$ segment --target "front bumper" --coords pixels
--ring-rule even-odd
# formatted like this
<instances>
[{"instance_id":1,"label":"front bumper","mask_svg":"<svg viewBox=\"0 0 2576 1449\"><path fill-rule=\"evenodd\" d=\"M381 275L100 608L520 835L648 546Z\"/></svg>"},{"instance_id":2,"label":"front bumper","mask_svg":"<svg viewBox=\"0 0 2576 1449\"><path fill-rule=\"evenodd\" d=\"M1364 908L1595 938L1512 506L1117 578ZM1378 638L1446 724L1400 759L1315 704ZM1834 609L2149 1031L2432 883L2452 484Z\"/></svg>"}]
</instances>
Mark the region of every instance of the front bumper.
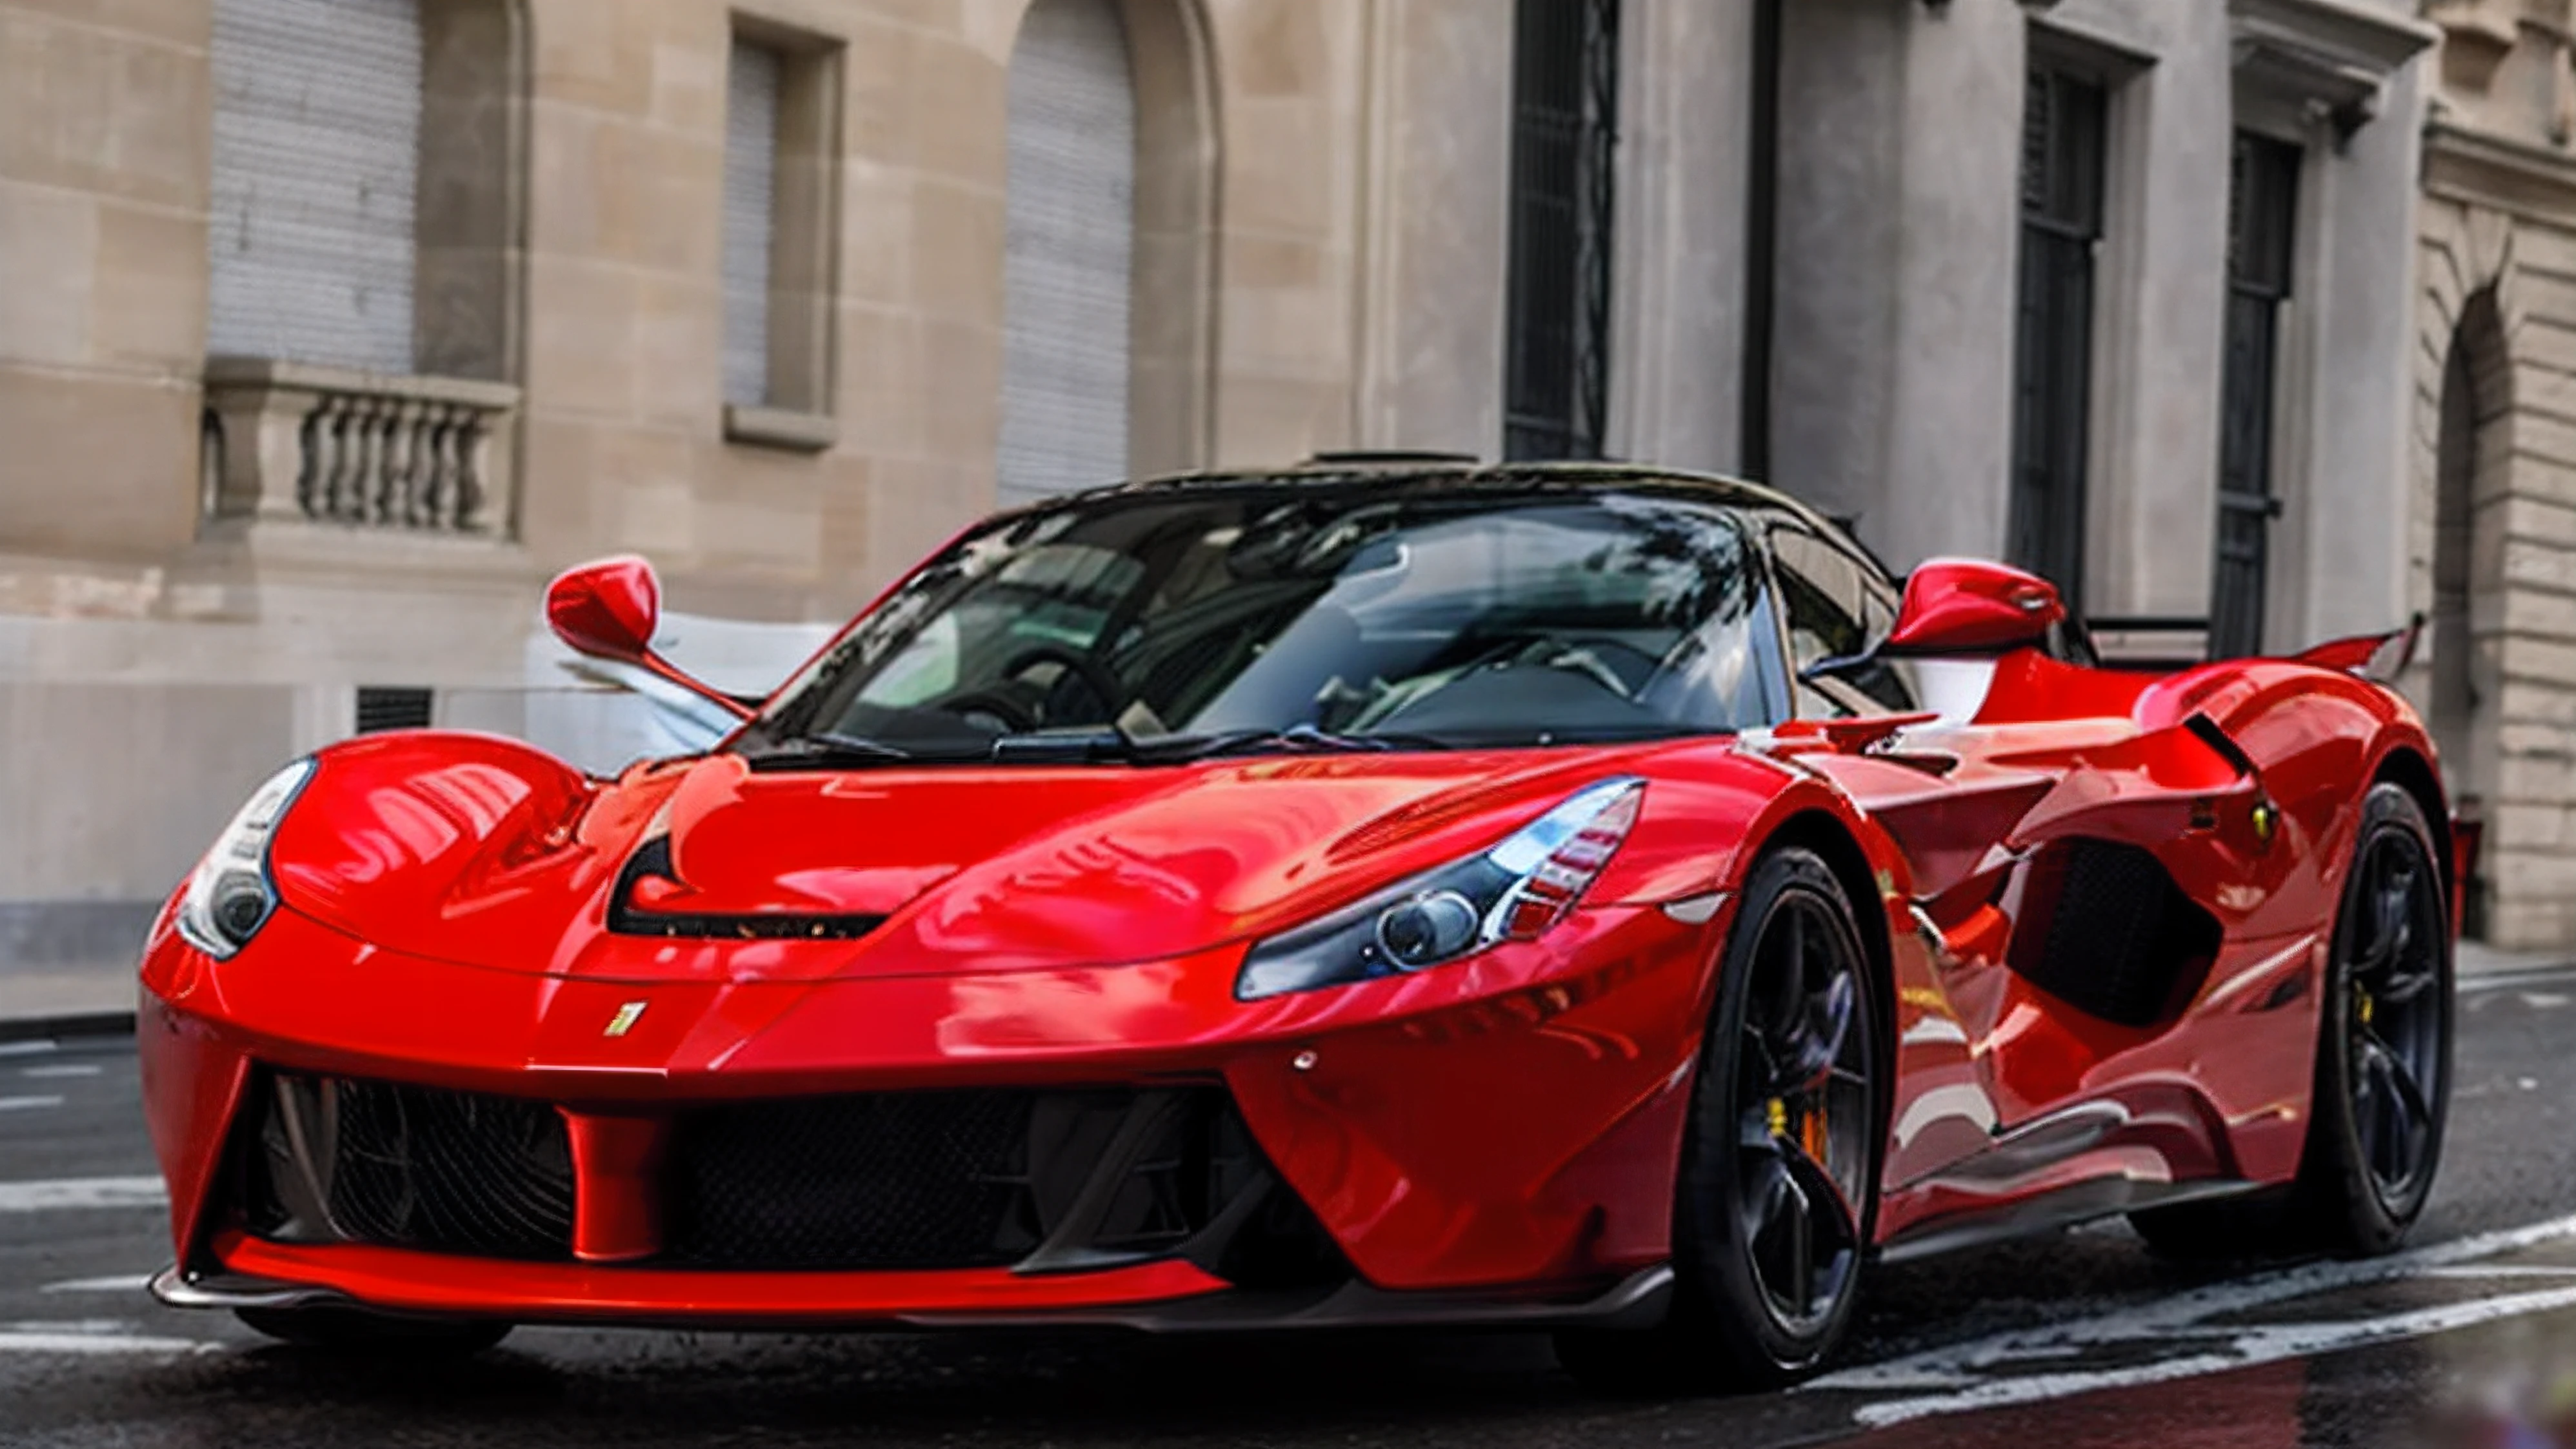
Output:
<instances>
[{"instance_id":1,"label":"front bumper","mask_svg":"<svg viewBox=\"0 0 2576 1449\"><path fill-rule=\"evenodd\" d=\"M194 1274L174 1264L153 1278L150 1291L166 1305L196 1309L336 1308L439 1318L502 1318L515 1323L594 1324L705 1329L1111 1327L1157 1332L1212 1332L1320 1328L1462 1325L1526 1328L1644 1328L1662 1320L1675 1282L1670 1265L1655 1265L1591 1292L1455 1291L1388 1292L1356 1281L1305 1290L1239 1290L1176 1263L1051 1279L1021 1279L1007 1273L914 1275L797 1275L777 1281L727 1274L664 1279L641 1293L634 1274L552 1270L485 1287L458 1287L450 1264L427 1255L361 1249L363 1261L256 1250L228 1255L278 1277L231 1270Z\"/></svg>"},{"instance_id":2,"label":"front bumper","mask_svg":"<svg viewBox=\"0 0 2576 1449\"><path fill-rule=\"evenodd\" d=\"M1064 971L837 980L589 980L498 972L382 952L284 911L240 957L214 964L165 934L146 957L140 1031L148 1114L171 1191L177 1266L159 1285L170 1301L199 1305L342 1301L388 1310L543 1321L803 1324L1085 1321L1175 1327L1356 1321L1601 1321L1659 1304L1678 1146L1707 987L1703 935L1649 908L1603 908L1536 943L1424 975L1248 1005L1231 999L1231 959ZM1239 1283L1209 1254L870 1271L711 1269L661 1258L649 1123L712 1104L973 1088L1171 1088L1221 1091L1287 1195L1322 1229L1345 1270L1335 1282ZM278 1240L249 1230L231 1177L252 1106L287 1074L399 1083L542 1102L574 1126L578 1236L566 1261L537 1262L376 1242ZM635 1000L647 1005L619 1036L602 1029Z\"/></svg>"}]
</instances>

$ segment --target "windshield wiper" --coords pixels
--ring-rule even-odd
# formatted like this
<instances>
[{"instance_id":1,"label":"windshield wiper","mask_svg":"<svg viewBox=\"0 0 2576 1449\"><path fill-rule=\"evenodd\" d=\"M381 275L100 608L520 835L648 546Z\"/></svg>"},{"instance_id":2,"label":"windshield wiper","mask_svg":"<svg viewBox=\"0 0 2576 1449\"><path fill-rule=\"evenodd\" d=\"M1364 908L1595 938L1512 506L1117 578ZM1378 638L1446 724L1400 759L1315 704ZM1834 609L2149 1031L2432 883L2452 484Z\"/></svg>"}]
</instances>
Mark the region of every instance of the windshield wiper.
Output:
<instances>
[{"instance_id":1,"label":"windshield wiper","mask_svg":"<svg viewBox=\"0 0 2576 1449\"><path fill-rule=\"evenodd\" d=\"M1179 763L1236 754L1276 751L1295 753L1373 753L1397 750L1454 748L1452 742L1432 736L1394 733L1342 734L1301 723L1281 729L1259 728L1212 733L1141 736L1117 726L1004 735L993 742L992 759L1014 762L1084 762L1111 760L1137 764Z\"/></svg>"},{"instance_id":2,"label":"windshield wiper","mask_svg":"<svg viewBox=\"0 0 2576 1449\"><path fill-rule=\"evenodd\" d=\"M826 731L782 739L759 749L740 751L752 769L887 764L911 760L917 757L902 748L866 738Z\"/></svg>"},{"instance_id":3,"label":"windshield wiper","mask_svg":"<svg viewBox=\"0 0 2576 1449\"><path fill-rule=\"evenodd\" d=\"M1455 742L1436 736L1397 732L1339 733L1304 723L1283 729L1252 729L1202 736L1181 747L1180 759L1201 759L1233 754L1278 751L1292 753L1379 753L1407 750L1443 750L1456 748Z\"/></svg>"}]
</instances>

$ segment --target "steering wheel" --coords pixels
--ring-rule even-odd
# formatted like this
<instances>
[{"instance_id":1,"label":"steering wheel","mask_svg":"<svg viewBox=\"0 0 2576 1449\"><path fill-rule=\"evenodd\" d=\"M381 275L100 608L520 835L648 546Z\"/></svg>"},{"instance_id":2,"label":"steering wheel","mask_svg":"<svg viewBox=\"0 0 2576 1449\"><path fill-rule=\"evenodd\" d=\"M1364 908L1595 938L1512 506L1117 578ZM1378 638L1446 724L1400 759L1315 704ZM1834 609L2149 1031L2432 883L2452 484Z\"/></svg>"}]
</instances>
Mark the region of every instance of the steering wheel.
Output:
<instances>
[{"instance_id":1,"label":"steering wheel","mask_svg":"<svg viewBox=\"0 0 2576 1449\"><path fill-rule=\"evenodd\" d=\"M1051 662L1060 664L1076 674L1113 717L1133 698L1114 674L1094 656L1055 643L1039 643L1024 649L1003 666L1000 677L1013 680L1037 664Z\"/></svg>"},{"instance_id":2,"label":"steering wheel","mask_svg":"<svg viewBox=\"0 0 2576 1449\"><path fill-rule=\"evenodd\" d=\"M1035 710L1000 689L977 689L936 701L935 708L968 719L980 714L999 722L1007 732L1024 733L1036 729L1038 722Z\"/></svg>"},{"instance_id":3,"label":"steering wheel","mask_svg":"<svg viewBox=\"0 0 2576 1449\"><path fill-rule=\"evenodd\" d=\"M1589 636L1568 641L1567 649L1589 654L1593 660L1621 678L1621 693L1634 697L1662 670L1665 661L1656 655L1619 639L1603 636ZM1630 666L1636 670L1636 682L1628 682Z\"/></svg>"},{"instance_id":4,"label":"steering wheel","mask_svg":"<svg viewBox=\"0 0 2576 1449\"><path fill-rule=\"evenodd\" d=\"M1611 640L1571 640L1542 639L1534 642L1514 656L1514 664L1529 664L1579 674L1623 699L1633 697L1630 685L1593 651L1596 644L1631 653L1639 652Z\"/></svg>"}]
</instances>

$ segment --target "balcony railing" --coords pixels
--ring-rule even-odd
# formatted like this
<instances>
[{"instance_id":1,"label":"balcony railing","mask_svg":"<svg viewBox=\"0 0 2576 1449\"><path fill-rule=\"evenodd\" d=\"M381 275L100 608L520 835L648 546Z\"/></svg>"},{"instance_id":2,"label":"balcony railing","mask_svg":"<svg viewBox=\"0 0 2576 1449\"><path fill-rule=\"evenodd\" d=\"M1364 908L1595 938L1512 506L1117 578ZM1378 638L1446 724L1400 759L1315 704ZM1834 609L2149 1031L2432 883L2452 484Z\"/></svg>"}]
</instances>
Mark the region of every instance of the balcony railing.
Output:
<instances>
[{"instance_id":1,"label":"balcony railing","mask_svg":"<svg viewBox=\"0 0 2576 1449\"><path fill-rule=\"evenodd\" d=\"M206 370L206 510L216 518L297 519L361 527L473 536L506 535L513 515L515 431L521 390L509 384L436 377L396 376L262 359L210 358Z\"/></svg>"}]
</instances>

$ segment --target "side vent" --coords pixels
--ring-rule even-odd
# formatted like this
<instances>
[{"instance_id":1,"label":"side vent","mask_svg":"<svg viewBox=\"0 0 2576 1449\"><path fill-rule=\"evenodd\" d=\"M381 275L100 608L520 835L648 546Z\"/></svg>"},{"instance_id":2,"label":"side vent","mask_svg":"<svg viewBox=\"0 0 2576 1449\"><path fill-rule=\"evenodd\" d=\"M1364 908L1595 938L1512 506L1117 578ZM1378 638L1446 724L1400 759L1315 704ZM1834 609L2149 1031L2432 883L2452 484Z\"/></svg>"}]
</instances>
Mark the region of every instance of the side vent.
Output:
<instances>
[{"instance_id":1,"label":"side vent","mask_svg":"<svg viewBox=\"0 0 2576 1449\"><path fill-rule=\"evenodd\" d=\"M2222 937L2218 921L2184 894L2158 858L2144 847L2080 837L2047 845L2033 862L2012 951L2012 967L2046 992L2092 1015L2134 1029L2154 1026L2178 1014L2205 978Z\"/></svg>"}]
</instances>

